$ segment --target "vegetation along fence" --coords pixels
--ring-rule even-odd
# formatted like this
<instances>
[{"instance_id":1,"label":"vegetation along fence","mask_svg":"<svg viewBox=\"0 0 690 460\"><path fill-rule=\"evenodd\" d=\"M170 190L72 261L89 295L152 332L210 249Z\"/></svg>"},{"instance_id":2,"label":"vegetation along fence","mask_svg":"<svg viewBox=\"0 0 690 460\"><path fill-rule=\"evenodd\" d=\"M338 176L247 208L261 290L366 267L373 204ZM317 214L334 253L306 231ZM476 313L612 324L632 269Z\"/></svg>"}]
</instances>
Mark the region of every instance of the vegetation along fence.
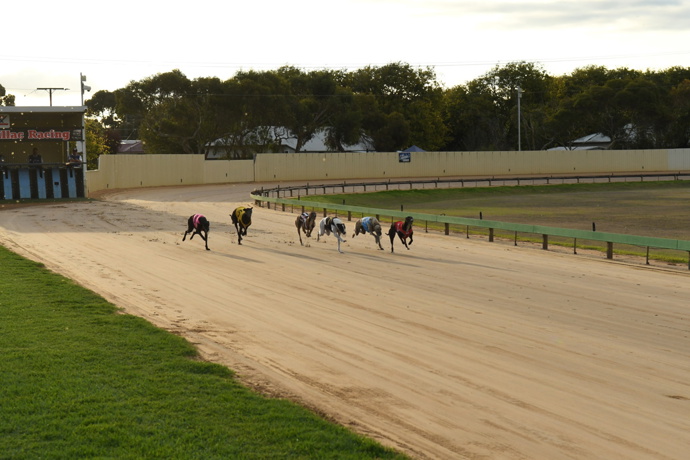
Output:
<instances>
[{"instance_id":1,"label":"vegetation along fence","mask_svg":"<svg viewBox=\"0 0 690 460\"><path fill-rule=\"evenodd\" d=\"M437 187L442 186L451 187L453 183L465 186L520 184L539 184L597 182L605 181L686 180L690 179L690 174L660 174L568 176L455 179L436 179L376 182L345 182L260 189L252 192L251 197L258 206L274 204L275 210L280 204L284 212L288 206L301 208L301 213L307 208L323 210L324 217L329 210L346 215L348 220L352 220L352 214L371 215L380 219L384 216L394 219L412 216L416 222L424 222L427 229L429 223L443 225L445 235L449 235L451 226L464 227L468 238L470 234L470 228L480 228L488 230L488 240L493 243L496 230L513 233L516 246L519 234L528 234L541 235L542 248L547 251L550 236L573 239L573 250L576 254L578 240L606 243L606 254L608 259L613 259L614 244L630 245L647 248L647 259L645 263L649 264L649 248L666 249L686 252L688 256L688 269L690 269L690 241L612 233L562 228L527 224L511 223L489 220L410 212L385 209L370 208L305 200L300 192L304 191L304 195L326 194L328 189L332 193L350 190L354 193L364 191L412 189L427 186Z\"/></svg>"}]
</instances>

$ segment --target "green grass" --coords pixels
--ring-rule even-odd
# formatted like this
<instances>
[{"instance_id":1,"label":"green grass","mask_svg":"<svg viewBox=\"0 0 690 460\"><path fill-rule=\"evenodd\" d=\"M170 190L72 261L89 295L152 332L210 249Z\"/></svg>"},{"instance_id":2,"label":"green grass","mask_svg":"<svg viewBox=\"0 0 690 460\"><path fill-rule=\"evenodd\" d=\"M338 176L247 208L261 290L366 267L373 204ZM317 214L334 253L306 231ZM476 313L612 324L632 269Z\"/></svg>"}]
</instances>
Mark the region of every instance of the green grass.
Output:
<instances>
[{"instance_id":1,"label":"green grass","mask_svg":"<svg viewBox=\"0 0 690 460\"><path fill-rule=\"evenodd\" d=\"M592 231L593 223L597 231L684 240L690 240L690 227L687 222L690 211L690 181L665 182L628 182L526 186L474 187L450 189L429 189L312 196L313 201L366 207L414 212L474 218L481 218L506 222L531 224ZM682 251L652 250L649 258L675 263L686 263L688 255ZM646 249L632 246L616 246L616 253L645 256ZM520 235L519 241L540 242L540 235ZM591 249L605 251L605 247L599 242L581 242ZM552 238L550 244L572 246L572 240ZM476 234L484 235L489 232L478 228L470 230ZM443 231L442 226L428 225L430 230ZM450 230L461 233L467 230L463 227ZM513 239L512 235L497 234L496 236ZM417 221L417 228L426 224Z\"/></svg>"},{"instance_id":2,"label":"green grass","mask_svg":"<svg viewBox=\"0 0 690 460\"><path fill-rule=\"evenodd\" d=\"M184 339L154 327L143 319L124 314L102 298L41 266L0 247L0 369L0 459L128 458L195 459L336 458L340 459L405 458L372 441L322 419L311 412L286 400L265 398L240 385L227 368L200 360L194 348Z\"/></svg>"}]
</instances>

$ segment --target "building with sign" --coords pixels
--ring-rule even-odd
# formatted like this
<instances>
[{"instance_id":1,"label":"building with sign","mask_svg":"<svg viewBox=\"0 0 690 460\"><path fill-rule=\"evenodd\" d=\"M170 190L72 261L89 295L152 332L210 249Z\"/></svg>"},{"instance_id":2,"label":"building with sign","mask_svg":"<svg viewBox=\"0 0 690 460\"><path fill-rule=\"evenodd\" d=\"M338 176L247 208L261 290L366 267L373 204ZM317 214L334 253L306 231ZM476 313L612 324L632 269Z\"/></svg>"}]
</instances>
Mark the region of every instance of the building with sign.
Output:
<instances>
[{"instance_id":1,"label":"building with sign","mask_svg":"<svg viewBox=\"0 0 690 460\"><path fill-rule=\"evenodd\" d=\"M70 162L70 153L75 147L82 157L86 159L84 127L85 106L69 107L24 107L0 106L0 199L31 199L84 197L85 163Z\"/></svg>"}]
</instances>

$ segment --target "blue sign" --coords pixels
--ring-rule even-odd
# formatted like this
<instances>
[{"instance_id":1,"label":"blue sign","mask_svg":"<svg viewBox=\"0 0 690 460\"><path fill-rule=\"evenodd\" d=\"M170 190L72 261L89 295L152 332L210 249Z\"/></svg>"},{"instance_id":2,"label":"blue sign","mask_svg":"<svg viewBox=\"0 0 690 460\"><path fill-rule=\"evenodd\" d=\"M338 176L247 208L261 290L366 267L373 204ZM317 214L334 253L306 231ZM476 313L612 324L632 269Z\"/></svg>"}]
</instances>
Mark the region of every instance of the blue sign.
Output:
<instances>
[{"instance_id":1,"label":"blue sign","mask_svg":"<svg viewBox=\"0 0 690 460\"><path fill-rule=\"evenodd\" d=\"M411 160L411 156L410 152L399 152L399 162L404 163L409 163Z\"/></svg>"}]
</instances>

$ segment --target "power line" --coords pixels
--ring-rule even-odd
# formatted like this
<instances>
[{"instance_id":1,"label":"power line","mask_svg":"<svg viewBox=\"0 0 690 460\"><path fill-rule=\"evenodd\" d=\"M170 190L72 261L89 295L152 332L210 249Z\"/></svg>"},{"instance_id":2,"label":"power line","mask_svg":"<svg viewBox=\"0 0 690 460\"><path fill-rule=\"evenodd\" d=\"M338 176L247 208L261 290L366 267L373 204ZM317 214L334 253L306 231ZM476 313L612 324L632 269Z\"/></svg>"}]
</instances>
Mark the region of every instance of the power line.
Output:
<instances>
[{"instance_id":1,"label":"power line","mask_svg":"<svg viewBox=\"0 0 690 460\"><path fill-rule=\"evenodd\" d=\"M93 64L122 64L163 65L177 67L187 66L202 67L231 67L235 68L270 67L282 67L286 65L302 68L312 68L337 69L353 67L382 66L391 63L359 63L353 62L329 64L305 63L287 64L283 62L279 63L263 62L221 62L199 61L161 61L129 59L103 59L51 57L4 56L0 55L0 61L18 61L23 62ZM544 63L571 62L580 62L622 59L639 59L666 56L677 56L690 55L690 50L685 51L637 54L621 54L594 56L540 58L479 60L475 61L451 61L408 63L413 66L450 67L465 67L493 65L502 62L513 62L520 61Z\"/></svg>"}]
</instances>

